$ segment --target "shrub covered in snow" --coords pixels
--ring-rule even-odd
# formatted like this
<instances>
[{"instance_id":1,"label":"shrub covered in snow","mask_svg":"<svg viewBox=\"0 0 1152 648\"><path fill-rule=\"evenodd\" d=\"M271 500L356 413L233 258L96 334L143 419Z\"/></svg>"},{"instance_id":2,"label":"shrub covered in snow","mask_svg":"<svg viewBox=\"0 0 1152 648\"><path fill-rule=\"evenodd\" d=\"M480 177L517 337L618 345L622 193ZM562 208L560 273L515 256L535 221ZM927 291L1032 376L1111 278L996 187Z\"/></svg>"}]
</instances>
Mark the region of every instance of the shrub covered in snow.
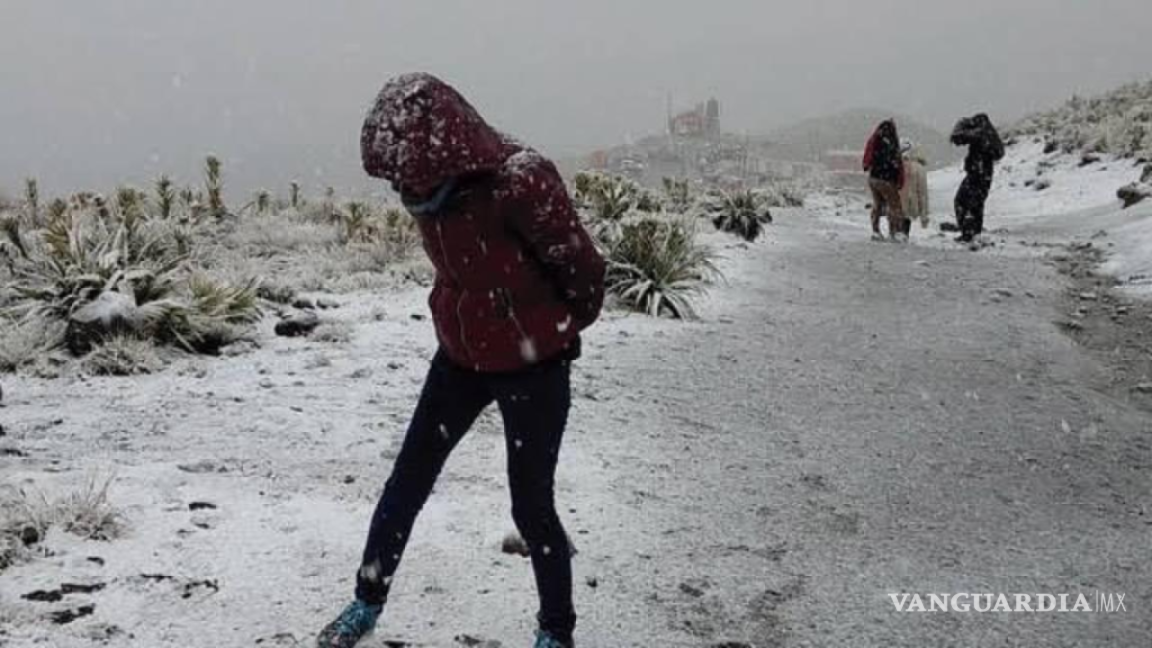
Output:
<instances>
[{"instance_id":1,"label":"shrub covered in snow","mask_svg":"<svg viewBox=\"0 0 1152 648\"><path fill-rule=\"evenodd\" d=\"M628 308L654 316L666 316L678 319L692 318L696 315L690 300L700 295L719 274L712 250L698 242L691 221L673 218L644 217L623 224L617 237L606 244L606 255L609 265L606 282L609 294L616 295Z\"/></svg>"},{"instance_id":2,"label":"shrub covered in snow","mask_svg":"<svg viewBox=\"0 0 1152 648\"><path fill-rule=\"evenodd\" d=\"M1152 159L1152 81L1125 85L1111 92L1089 99L1074 97L1061 107L1051 111L1038 113L1027 117L1007 131L1009 138L1038 138L1044 140L1047 152L1082 153L1105 153L1122 157Z\"/></svg>"},{"instance_id":3,"label":"shrub covered in snow","mask_svg":"<svg viewBox=\"0 0 1152 648\"><path fill-rule=\"evenodd\" d=\"M679 179L666 177L662 180L664 195L664 202L670 212L678 214L685 214L690 212L695 202L690 182L686 179Z\"/></svg>"},{"instance_id":4,"label":"shrub covered in snow","mask_svg":"<svg viewBox=\"0 0 1152 648\"><path fill-rule=\"evenodd\" d=\"M655 213L663 210L663 204L657 196L633 181L623 177L592 172L580 172L575 176L573 190L573 199L577 207L589 211L592 218L598 221L618 221L631 211L635 210L646 213Z\"/></svg>"},{"instance_id":5,"label":"shrub covered in snow","mask_svg":"<svg viewBox=\"0 0 1152 648\"><path fill-rule=\"evenodd\" d=\"M8 485L0 485L0 572L28 556L29 549L40 544L52 528L58 528L84 539L102 541L114 540L123 533L125 526L124 516L109 500L108 494L113 478L101 479L92 476L79 488L57 498L49 498L40 492Z\"/></svg>"},{"instance_id":6,"label":"shrub covered in snow","mask_svg":"<svg viewBox=\"0 0 1152 648\"><path fill-rule=\"evenodd\" d=\"M4 357L0 369L10 371L30 363L32 354L44 354L64 341L75 354L85 355L111 334L128 334L161 343L173 344L190 351L212 351L231 340L233 329L253 322L258 316L253 279L233 285L208 280L198 272L196 225L186 219L174 219L169 185L161 182L155 202L136 189L120 188L111 203L98 196L79 194L68 201L52 201L41 228L34 227L37 219L4 217L0 261L7 271L0 289L0 316L7 322L0 334L0 344Z\"/></svg>"},{"instance_id":7,"label":"shrub covered in snow","mask_svg":"<svg viewBox=\"0 0 1152 648\"><path fill-rule=\"evenodd\" d=\"M705 202L705 209L711 217L714 225L718 230L733 233L750 242L759 237L764 225L773 222L768 205L770 200L765 193L749 190L713 193Z\"/></svg>"}]
</instances>

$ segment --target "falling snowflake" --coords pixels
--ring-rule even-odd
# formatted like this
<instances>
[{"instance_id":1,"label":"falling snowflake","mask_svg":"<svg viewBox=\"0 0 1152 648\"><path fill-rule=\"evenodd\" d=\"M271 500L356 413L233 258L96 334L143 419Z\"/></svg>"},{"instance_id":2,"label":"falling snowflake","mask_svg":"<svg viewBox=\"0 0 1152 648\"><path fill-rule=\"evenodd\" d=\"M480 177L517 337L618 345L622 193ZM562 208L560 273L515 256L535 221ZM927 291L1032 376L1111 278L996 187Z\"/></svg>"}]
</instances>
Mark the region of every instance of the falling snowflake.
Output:
<instances>
[{"instance_id":1,"label":"falling snowflake","mask_svg":"<svg viewBox=\"0 0 1152 648\"><path fill-rule=\"evenodd\" d=\"M523 338L520 343L520 353L523 360L530 364L534 364L538 359L538 355L536 347L533 340L530 338Z\"/></svg>"},{"instance_id":2,"label":"falling snowflake","mask_svg":"<svg viewBox=\"0 0 1152 648\"><path fill-rule=\"evenodd\" d=\"M365 580L372 582L380 581L380 564L378 560L363 566L360 571L360 576Z\"/></svg>"}]
</instances>

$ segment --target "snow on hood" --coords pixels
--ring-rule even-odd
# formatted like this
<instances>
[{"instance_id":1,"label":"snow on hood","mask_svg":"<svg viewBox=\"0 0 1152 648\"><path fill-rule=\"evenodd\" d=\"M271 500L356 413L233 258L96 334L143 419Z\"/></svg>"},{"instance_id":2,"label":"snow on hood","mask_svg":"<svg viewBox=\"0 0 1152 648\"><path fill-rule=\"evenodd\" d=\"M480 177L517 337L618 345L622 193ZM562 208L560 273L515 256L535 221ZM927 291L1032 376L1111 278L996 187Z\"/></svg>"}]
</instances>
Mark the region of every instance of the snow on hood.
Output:
<instances>
[{"instance_id":1,"label":"snow on hood","mask_svg":"<svg viewBox=\"0 0 1152 648\"><path fill-rule=\"evenodd\" d=\"M503 136L485 122L467 100L448 84L429 74L415 73L392 78L382 89L364 121L361 136L362 165L369 175L387 180L396 188L420 194L429 192L450 178L474 173L498 171L512 152Z\"/></svg>"}]
</instances>

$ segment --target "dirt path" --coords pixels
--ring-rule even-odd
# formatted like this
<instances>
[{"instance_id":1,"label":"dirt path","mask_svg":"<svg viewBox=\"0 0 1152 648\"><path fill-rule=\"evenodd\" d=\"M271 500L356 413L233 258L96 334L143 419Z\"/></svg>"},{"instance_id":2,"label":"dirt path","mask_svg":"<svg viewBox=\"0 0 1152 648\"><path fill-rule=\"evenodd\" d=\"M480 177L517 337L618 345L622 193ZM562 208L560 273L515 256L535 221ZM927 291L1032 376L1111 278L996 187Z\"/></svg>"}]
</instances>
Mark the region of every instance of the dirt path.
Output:
<instances>
[{"instance_id":1,"label":"dirt path","mask_svg":"<svg viewBox=\"0 0 1152 648\"><path fill-rule=\"evenodd\" d=\"M780 216L767 240L749 249L728 249L730 286L715 291L698 323L682 324L611 315L590 336L575 378L576 401L559 481L559 496L576 545L581 647L1144 645L1152 629L1150 576L1152 419L1108 391L1110 371L1057 329L1067 285L1052 266L1009 254L868 243L865 232L794 211ZM44 545L52 551L0 578L0 637L13 645L302 646L346 598L367 517L412 406L432 343L420 290L395 295L349 297L333 315L354 327L350 341L334 344L263 337L263 349L225 361L183 363L158 376L135 380L5 381L4 443L28 455L0 457L6 481L64 493L96 469L117 471L111 496L129 523L125 536L111 543L82 542L55 531ZM483 640L526 646L534 604L528 565L498 552L500 539L510 526L498 419L486 417L453 458L418 526L375 648L396 641L446 648ZM1114 615L895 614L889 592L1085 592L1095 589L1127 593L1128 614ZM66 582L104 583L105 589L49 605L19 597ZM47 613L93 603L93 614L65 626L45 622Z\"/></svg>"},{"instance_id":2,"label":"dirt path","mask_svg":"<svg viewBox=\"0 0 1152 648\"><path fill-rule=\"evenodd\" d=\"M758 646L1143 645L1152 630L1150 569L1152 418L1098 389L1110 382L1107 367L1073 343L1056 328L1066 284L1053 267L1014 255L868 243L862 234L793 217L784 218L711 314L716 320L674 334L658 348L621 347L587 364L612 366L608 374L638 390L630 424L618 433L635 439L637 477L626 485L636 495L654 560L624 570L637 596L654 592L654 605L680 633L657 645L721 645L726 639ZM1088 592L1095 589L1128 593L1127 615L898 615L886 596L890 592ZM634 645L629 637L592 645Z\"/></svg>"}]
</instances>

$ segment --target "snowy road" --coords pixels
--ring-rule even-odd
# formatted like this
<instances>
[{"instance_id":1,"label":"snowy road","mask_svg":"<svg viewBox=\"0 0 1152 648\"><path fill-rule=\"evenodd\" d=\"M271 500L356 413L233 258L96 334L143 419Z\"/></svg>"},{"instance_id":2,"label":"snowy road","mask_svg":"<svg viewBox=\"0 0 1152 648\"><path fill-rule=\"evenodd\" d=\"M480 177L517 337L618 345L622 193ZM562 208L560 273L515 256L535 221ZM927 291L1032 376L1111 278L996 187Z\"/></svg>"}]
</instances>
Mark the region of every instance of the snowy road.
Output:
<instances>
[{"instance_id":1,"label":"snowy road","mask_svg":"<svg viewBox=\"0 0 1152 648\"><path fill-rule=\"evenodd\" d=\"M580 553L576 562L581 647L646 646L1143 646L1152 632L1152 510L1152 417L1104 390L1108 369L1059 332L1054 323L1065 280L1035 258L992 250L975 254L932 242L907 246L870 243L863 228L802 212L786 212L760 244L726 249L729 284L714 291L697 323L681 324L613 314L593 330L575 376L576 401L559 480L561 509ZM0 580L0 638L13 646L308 646L315 631L346 598L370 508L395 451L431 348L431 324L410 316L424 311L422 290L394 295L348 296L334 316L355 327L349 343L265 339L265 348L224 361L191 361L142 380L5 381L7 442L29 456L0 458L6 481L62 493L99 469L117 471L111 496L128 521L128 533L112 543L82 542L56 532L46 543L55 554L8 570ZM448 648L462 635L526 646L534 607L528 564L498 551L510 524L498 419L487 416L453 458L415 533L375 647L391 640ZM1068 593L1125 592L1128 612L1116 614L897 614L888 593ZM22 594L65 582L104 582L103 591L50 604L20 600ZM94 603L92 615L64 626L44 622L47 612Z\"/></svg>"},{"instance_id":2,"label":"snowy road","mask_svg":"<svg viewBox=\"0 0 1152 648\"><path fill-rule=\"evenodd\" d=\"M671 336L655 351L635 345L604 353L588 365L611 364L608 374L639 391L624 434L635 438L639 478L618 485L637 494L647 551L658 559L622 570L635 596L657 591L659 608L682 633L657 645L716 645L724 638L760 646L1139 646L1152 630L1150 570L1152 417L1098 391L1107 370L1057 331L1055 303L1063 285L1053 269L1035 260L1000 254L868 243L863 232L804 222L795 214L772 229L772 242L756 250L705 324ZM896 614L887 593L1087 593L1093 590L1129 593L1127 615ZM604 638L593 645L633 645Z\"/></svg>"}]
</instances>

